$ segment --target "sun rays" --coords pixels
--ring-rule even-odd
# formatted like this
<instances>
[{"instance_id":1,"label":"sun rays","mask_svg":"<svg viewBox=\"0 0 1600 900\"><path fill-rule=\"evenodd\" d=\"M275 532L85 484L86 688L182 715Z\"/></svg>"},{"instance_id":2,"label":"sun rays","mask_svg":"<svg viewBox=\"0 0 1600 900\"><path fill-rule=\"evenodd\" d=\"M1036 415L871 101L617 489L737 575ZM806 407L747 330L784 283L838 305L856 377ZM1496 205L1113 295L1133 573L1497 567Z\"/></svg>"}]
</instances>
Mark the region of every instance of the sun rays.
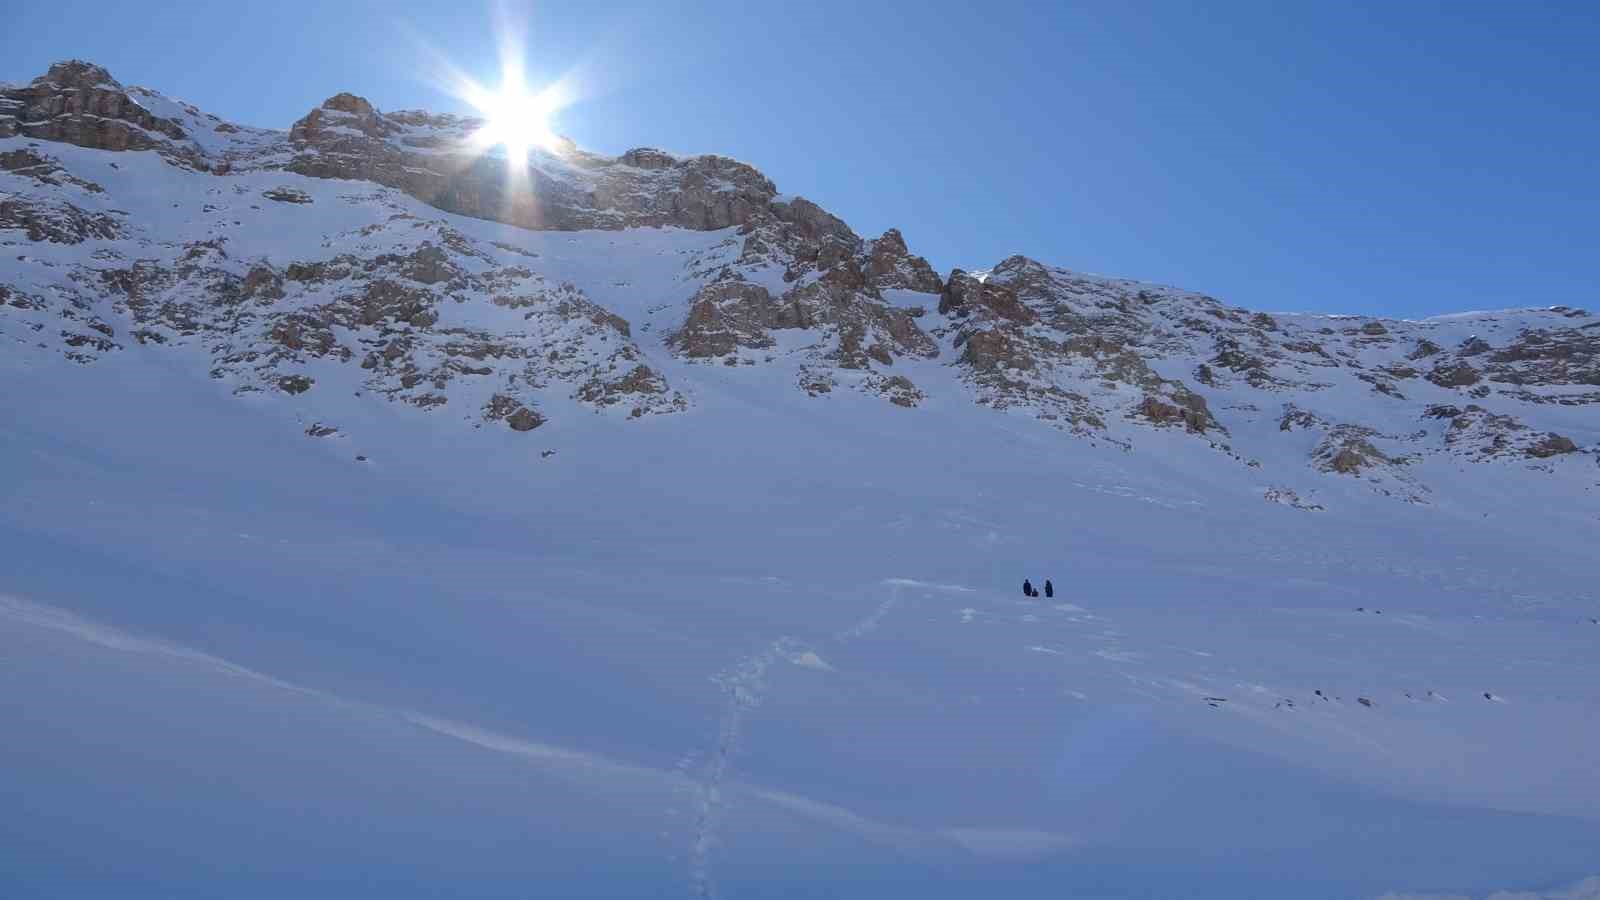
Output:
<instances>
[{"instance_id":1,"label":"sun rays","mask_svg":"<svg viewBox=\"0 0 1600 900\"><path fill-rule=\"evenodd\" d=\"M550 117L562 106L559 85L552 85L536 92L526 86L520 66L507 61L503 66L499 89L491 91L470 80L461 87L461 96L483 116L485 123L472 137L474 144L486 150L498 147L504 151L509 166L524 166L532 149L538 149L552 153L560 153L562 143L551 127Z\"/></svg>"},{"instance_id":2,"label":"sun rays","mask_svg":"<svg viewBox=\"0 0 1600 900\"><path fill-rule=\"evenodd\" d=\"M466 70L435 48L425 36L413 30L411 36L431 62L431 80L437 88L469 105L481 122L468 137L469 149L480 155L503 155L513 180L525 180L532 157L538 153L563 156L572 146L556 132L553 118L576 98L570 73L540 86L530 85L523 62L527 57L523 40L527 23L515 20L503 6L495 17L500 68L498 85L491 87L468 74Z\"/></svg>"}]
</instances>

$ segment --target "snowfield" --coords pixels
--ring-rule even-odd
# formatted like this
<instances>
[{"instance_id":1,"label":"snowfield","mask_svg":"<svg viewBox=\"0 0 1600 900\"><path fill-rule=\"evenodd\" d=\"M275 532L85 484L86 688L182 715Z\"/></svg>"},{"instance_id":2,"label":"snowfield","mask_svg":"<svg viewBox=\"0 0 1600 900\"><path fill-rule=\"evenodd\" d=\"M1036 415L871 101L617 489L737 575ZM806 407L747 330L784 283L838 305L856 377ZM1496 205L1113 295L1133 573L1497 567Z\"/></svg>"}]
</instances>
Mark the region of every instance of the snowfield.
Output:
<instances>
[{"instance_id":1,"label":"snowfield","mask_svg":"<svg viewBox=\"0 0 1600 900\"><path fill-rule=\"evenodd\" d=\"M1299 896L1370 896L1401 888L1474 892L1562 884L1592 873L1600 836L1591 533L1517 510L1570 508L1571 497L1487 498L1453 515L1360 492L1320 515L1262 502L1227 459L1171 453L1133 460L976 407L887 415L865 398L820 404L749 383L758 373L686 366L702 407L634 431L593 416L529 445L508 431L444 431L397 406L350 403L361 442L330 445L303 436L289 402L242 402L153 349L135 349L91 367L5 356L4 640L6 879L14 896L96 893L136 884L167 896L378 893L602 896L1004 891L1014 896L1275 895L1286 878ZM1054 601L1025 601L1015 582L1054 578Z\"/></svg>"},{"instance_id":2,"label":"snowfield","mask_svg":"<svg viewBox=\"0 0 1600 900\"><path fill-rule=\"evenodd\" d=\"M1074 433L1030 405L985 405L937 294L885 288L887 307L919 310L939 355L892 359L923 396L908 409L877 394L876 370L838 367L824 396L795 387L817 373L825 328L774 330L773 345L706 361L673 350L691 298L742 257L739 228L537 232L445 213L393 189L272 170L199 173L158 156L3 138L0 153L32 148L100 191L0 172L0 201L63 202L120 224L117 233L68 244L0 229L0 284L39 301L0 310L0 798L0 896L611 897L1600 897L1599 416L1548 384L1427 422L1346 373L1263 391L1229 375L1202 389L1226 439L1114 417L1096 434ZM380 397L371 370L329 354L256 370L245 330L189 328L185 312L161 341L130 340L130 312L96 305L118 347L84 358L69 297L142 259L176 267L219 236L234 273L414 252L422 240L450 244L459 278L514 276L514 290L588 302L627 321L626 331L480 297L442 303L427 326L337 322L326 328L342 346L380 347L373 335L482 334L573 348L571 366L510 378L547 421L521 432L478 414L506 371L499 355L440 389L441 406ZM1526 310L1384 325L1452 348L1476 337L1501 347L1558 314ZM586 398L582 379L642 360L671 387L643 415ZM1400 461L1350 477L1314 466L1333 422L1360 422ZM1063 365L1007 378L1068 379L1094 404L1135 403L1127 388ZM144 90L137 102L194 127L205 115ZM1048 269L1067 292L1145 289ZM1150 364L1161 379L1190 379L1196 360L1177 350ZM315 282L282 302L313 311L345 288ZM1546 428L1580 448L1547 457L1521 453ZM1391 359L1358 335L1347 355L1365 374ZM272 148L282 134L255 129L205 146ZM1336 317L1278 315L1274 329L1344 328ZM1417 403L1464 399L1418 378L1403 387ZM1149 286L1182 315L1206 309L1197 295ZM772 266L750 275L775 295L793 286ZM289 371L315 380L308 392L269 389ZM1516 412L1537 428L1496 432L1495 414ZM1054 598L1024 598L1022 580L1054 581Z\"/></svg>"}]
</instances>

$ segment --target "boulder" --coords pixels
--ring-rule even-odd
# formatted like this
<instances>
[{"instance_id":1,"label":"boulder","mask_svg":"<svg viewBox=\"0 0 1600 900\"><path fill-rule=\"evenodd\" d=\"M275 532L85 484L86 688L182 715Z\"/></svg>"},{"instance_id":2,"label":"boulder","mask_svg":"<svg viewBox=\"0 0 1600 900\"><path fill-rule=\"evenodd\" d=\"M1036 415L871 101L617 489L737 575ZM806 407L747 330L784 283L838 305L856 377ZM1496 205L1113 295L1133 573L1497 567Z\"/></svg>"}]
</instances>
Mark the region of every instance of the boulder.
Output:
<instances>
[{"instance_id":1,"label":"boulder","mask_svg":"<svg viewBox=\"0 0 1600 900\"><path fill-rule=\"evenodd\" d=\"M1527 456L1535 458L1546 458L1576 452L1578 447L1572 440L1566 437L1552 432L1547 434L1537 442L1528 447L1525 451Z\"/></svg>"}]
</instances>

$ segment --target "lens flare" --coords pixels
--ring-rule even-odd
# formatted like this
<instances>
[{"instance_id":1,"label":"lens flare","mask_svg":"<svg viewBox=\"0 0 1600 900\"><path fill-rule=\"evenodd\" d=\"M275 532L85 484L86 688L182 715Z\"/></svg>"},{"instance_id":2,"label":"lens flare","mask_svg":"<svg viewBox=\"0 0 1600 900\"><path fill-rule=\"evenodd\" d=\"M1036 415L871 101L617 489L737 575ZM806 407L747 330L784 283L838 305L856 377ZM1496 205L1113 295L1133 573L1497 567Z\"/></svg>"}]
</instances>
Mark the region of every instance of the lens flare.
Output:
<instances>
[{"instance_id":1,"label":"lens flare","mask_svg":"<svg viewBox=\"0 0 1600 900\"><path fill-rule=\"evenodd\" d=\"M503 148L509 164L526 164L530 151L537 149L555 153L560 151L561 141L551 128L550 119L561 105L555 90L551 87L536 93L529 90L520 73L508 67L503 74L500 89L492 92L473 83L464 91L465 99L485 118L485 125L472 136L476 144L486 149L498 146Z\"/></svg>"}]
</instances>

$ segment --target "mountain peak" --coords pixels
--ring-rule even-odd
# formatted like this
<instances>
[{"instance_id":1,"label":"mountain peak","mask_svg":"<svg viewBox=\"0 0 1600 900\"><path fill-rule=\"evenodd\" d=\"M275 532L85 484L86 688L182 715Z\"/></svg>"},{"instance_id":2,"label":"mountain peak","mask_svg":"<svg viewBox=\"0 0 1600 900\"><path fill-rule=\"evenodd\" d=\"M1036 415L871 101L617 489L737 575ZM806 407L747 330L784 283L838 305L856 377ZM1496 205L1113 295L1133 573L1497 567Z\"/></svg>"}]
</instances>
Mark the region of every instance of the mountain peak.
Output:
<instances>
[{"instance_id":1,"label":"mountain peak","mask_svg":"<svg viewBox=\"0 0 1600 900\"><path fill-rule=\"evenodd\" d=\"M70 59L56 62L50 65L46 73L34 79L33 84L52 83L60 87L84 89L103 88L121 90L123 86L103 67L88 61L77 59Z\"/></svg>"},{"instance_id":2,"label":"mountain peak","mask_svg":"<svg viewBox=\"0 0 1600 900\"><path fill-rule=\"evenodd\" d=\"M376 115L377 111L366 98L347 92L340 92L323 101L319 108L334 110L366 116Z\"/></svg>"},{"instance_id":3,"label":"mountain peak","mask_svg":"<svg viewBox=\"0 0 1600 900\"><path fill-rule=\"evenodd\" d=\"M189 136L176 121L156 115L132 98L104 67L81 60L68 60L52 64L47 72L23 87L0 88L0 137L21 136L107 150L164 150L176 158L193 159L192 148L173 146L172 141L183 141Z\"/></svg>"}]
</instances>

